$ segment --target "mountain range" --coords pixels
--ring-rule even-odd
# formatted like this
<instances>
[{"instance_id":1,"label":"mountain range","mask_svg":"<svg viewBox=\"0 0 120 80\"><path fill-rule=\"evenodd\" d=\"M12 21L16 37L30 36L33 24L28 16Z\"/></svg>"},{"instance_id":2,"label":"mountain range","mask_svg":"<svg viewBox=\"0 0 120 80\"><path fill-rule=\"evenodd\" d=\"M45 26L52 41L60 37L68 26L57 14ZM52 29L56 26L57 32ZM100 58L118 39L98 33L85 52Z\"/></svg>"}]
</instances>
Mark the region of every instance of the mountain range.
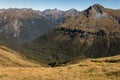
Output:
<instances>
[{"instance_id":1,"label":"mountain range","mask_svg":"<svg viewBox=\"0 0 120 80\"><path fill-rule=\"evenodd\" d=\"M55 9L51 10L49 9L41 12L41 11L34 10L25 8L21 9L13 8L9 8L11 9L1 9L0 12L0 33L5 35L6 37L7 38L12 41L20 42L22 43L27 41L32 40L38 37L46 32L50 29L54 27L58 24L62 22L66 18L71 16L75 16L79 14L79 11L78 11L74 9L69 10L67 11L63 11Z\"/></svg>"},{"instance_id":2,"label":"mountain range","mask_svg":"<svg viewBox=\"0 0 120 80\"><path fill-rule=\"evenodd\" d=\"M66 63L74 59L78 58L82 59L83 58L97 58L101 57L110 56L116 55L120 53L120 30L120 19L119 15L116 15L116 13L119 13L119 10L114 10L106 8L98 4L96 4L89 7L89 8L79 13L79 15L71 17L69 17L50 31L47 33L32 41L25 43L24 46L27 49L35 51L36 54L40 54L37 56L41 56L41 55L46 57L45 60L43 59L42 58L43 62L52 65L57 65Z\"/></svg>"},{"instance_id":3,"label":"mountain range","mask_svg":"<svg viewBox=\"0 0 120 80\"><path fill-rule=\"evenodd\" d=\"M63 11L55 9L51 10L52 9L48 9L44 11L39 11L25 8L21 9L13 8L15 9L9 8L11 9L1 9L0 12L0 35L1 33L0 40L0 45L5 46L14 50L23 55L28 59L34 60L40 63L43 63L53 67L62 65L77 59L82 60L86 59L87 58L97 58L109 56L119 55L120 53L120 10L109 9L104 7L99 4L94 4L87 9L81 12L74 9L71 9L67 11Z\"/></svg>"}]
</instances>

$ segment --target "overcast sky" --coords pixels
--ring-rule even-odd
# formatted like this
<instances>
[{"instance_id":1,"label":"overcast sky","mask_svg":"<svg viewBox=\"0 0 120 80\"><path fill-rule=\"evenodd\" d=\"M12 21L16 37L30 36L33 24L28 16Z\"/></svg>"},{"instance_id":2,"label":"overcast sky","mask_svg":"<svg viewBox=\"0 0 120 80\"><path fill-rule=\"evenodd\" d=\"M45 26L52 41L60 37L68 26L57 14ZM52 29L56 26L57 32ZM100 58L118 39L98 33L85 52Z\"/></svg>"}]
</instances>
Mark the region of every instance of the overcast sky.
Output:
<instances>
[{"instance_id":1,"label":"overcast sky","mask_svg":"<svg viewBox=\"0 0 120 80\"><path fill-rule=\"evenodd\" d=\"M119 9L120 9L120 0L0 0L0 8L31 8L37 10L42 10L40 11L47 9L52 9L56 8L62 10L67 10L73 8L74 8L80 11L85 9L89 7L89 6L94 4L97 3L98 3L108 8Z\"/></svg>"}]
</instances>

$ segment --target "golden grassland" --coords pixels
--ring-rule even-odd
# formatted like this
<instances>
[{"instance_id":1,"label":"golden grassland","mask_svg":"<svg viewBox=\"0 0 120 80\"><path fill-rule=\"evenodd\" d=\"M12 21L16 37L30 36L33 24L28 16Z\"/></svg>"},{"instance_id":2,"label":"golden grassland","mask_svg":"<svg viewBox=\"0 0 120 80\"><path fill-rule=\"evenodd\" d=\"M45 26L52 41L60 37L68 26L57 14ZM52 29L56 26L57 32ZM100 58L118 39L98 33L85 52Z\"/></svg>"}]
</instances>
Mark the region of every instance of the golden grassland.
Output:
<instances>
[{"instance_id":1,"label":"golden grassland","mask_svg":"<svg viewBox=\"0 0 120 80\"><path fill-rule=\"evenodd\" d=\"M95 59L88 59L80 61L74 64L61 66L59 67L44 67L36 65L37 66L33 66L34 63L27 62L21 61L18 58L16 61L27 64L30 66L28 67L29 66L20 67L15 65L13 66L8 66L4 65L0 67L0 80L120 80L120 55L118 55L116 56L103 58ZM2 51L1 49L0 53L1 55L1 51ZM14 59L13 55L12 58L13 59ZM22 63L21 65L23 65Z\"/></svg>"},{"instance_id":2,"label":"golden grassland","mask_svg":"<svg viewBox=\"0 0 120 80\"><path fill-rule=\"evenodd\" d=\"M22 66L20 67L25 66L23 67L28 66L39 66L41 65L35 64L35 63L31 61L26 59L25 57L21 56L20 55L20 54L4 46L0 46L0 67L3 66L8 66L6 67L11 66L15 66L13 67Z\"/></svg>"}]
</instances>

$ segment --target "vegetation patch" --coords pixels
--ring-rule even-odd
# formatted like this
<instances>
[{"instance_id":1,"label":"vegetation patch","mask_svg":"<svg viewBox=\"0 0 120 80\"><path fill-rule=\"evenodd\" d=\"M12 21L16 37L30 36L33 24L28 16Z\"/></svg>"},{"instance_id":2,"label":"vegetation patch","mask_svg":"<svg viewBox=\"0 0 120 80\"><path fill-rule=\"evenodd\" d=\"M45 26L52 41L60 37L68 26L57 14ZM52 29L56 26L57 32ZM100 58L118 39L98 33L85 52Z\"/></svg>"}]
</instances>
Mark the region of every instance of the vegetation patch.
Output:
<instances>
[{"instance_id":1,"label":"vegetation patch","mask_svg":"<svg viewBox=\"0 0 120 80\"><path fill-rule=\"evenodd\" d=\"M111 72L106 72L105 75L111 78L116 78L120 79L120 71L109 71Z\"/></svg>"},{"instance_id":2,"label":"vegetation patch","mask_svg":"<svg viewBox=\"0 0 120 80\"><path fill-rule=\"evenodd\" d=\"M106 61L104 62L113 63L120 63L120 59L115 60L117 59L109 59L111 60L107 59L103 61Z\"/></svg>"}]
</instances>

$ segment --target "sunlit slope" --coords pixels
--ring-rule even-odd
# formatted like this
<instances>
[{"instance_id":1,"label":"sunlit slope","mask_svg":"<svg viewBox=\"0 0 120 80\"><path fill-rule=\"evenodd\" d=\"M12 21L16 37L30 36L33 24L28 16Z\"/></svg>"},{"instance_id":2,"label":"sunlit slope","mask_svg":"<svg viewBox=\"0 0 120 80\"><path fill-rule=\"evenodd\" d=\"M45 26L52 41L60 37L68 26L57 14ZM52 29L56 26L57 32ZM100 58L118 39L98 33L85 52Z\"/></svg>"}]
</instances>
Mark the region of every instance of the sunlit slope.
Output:
<instances>
[{"instance_id":1,"label":"sunlit slope","mask_svg":"<svg viewBox=\"0 0 120 80\"><path fill-rule=\"evenodd\" d=\"M52 68L48 67L49 68L45 67L34 67L30 68L20 67L15 67L17 68L13 67L9 68L5 67L7 68L0 67L0 80L10 80L8 79L15 80L120 80L120 55L117 56L105 58L93 59L95 60L91 59L87 59L82 61L78 61L76 62L78 63L67 66L64 66Z\"/></svg>"},{"instance_id":2,"label":"sunlit slope","mask_svg":"<svg viewBox=\"0 0 120 80\"><path fill-rule=\"evenodd\" d=\"M24 66L22 67L27 66L40 66L36 64L34 63L33 63L30 61L21 56L20 55L20 54L6 47L2 46L0 46L0 66Z\"/></svg>"}]
</instances>

